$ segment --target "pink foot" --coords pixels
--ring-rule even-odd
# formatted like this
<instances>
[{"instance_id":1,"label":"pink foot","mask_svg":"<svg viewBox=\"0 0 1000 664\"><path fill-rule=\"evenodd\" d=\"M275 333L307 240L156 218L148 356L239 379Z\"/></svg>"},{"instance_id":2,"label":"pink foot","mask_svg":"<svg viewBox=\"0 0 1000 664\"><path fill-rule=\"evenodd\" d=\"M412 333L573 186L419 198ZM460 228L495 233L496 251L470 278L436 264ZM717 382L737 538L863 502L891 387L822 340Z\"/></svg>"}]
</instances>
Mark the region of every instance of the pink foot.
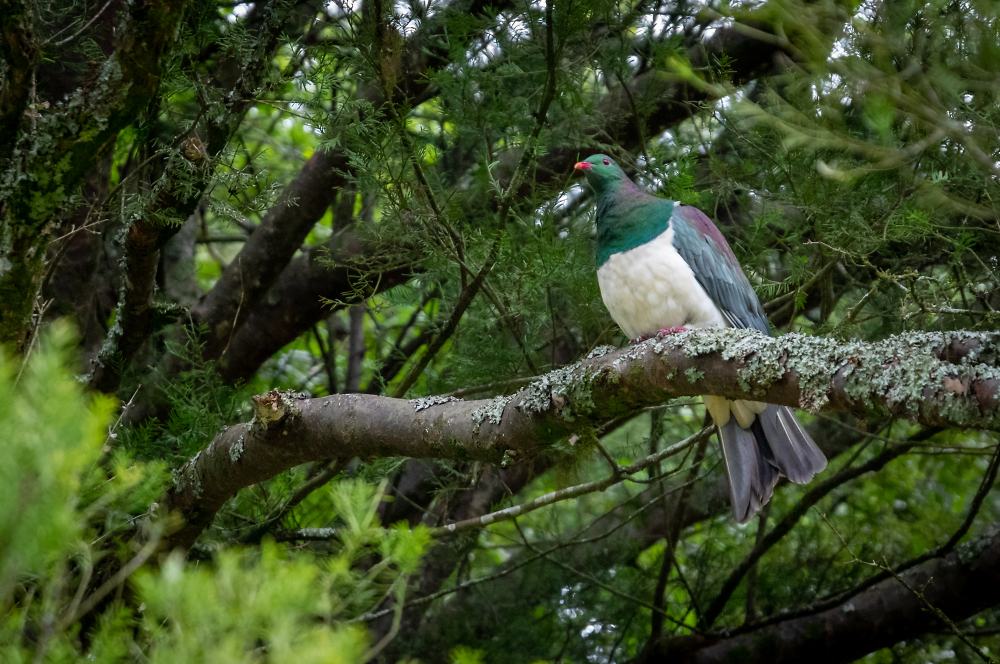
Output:
<instances>
[{"instance_id":1,"label":"pink foot","mask_svg":"<svg viewBox=\"0 0 1000 664\"><path fill-rule=\"evenodd\" d=\"M673 327L666 329L661 329L657 332L656 337L661 337L685 331L688 329L683 326L679 327Z\"/></svg>"},{"instance_id":2,"label":"pink foot","mask_svg":"<svg viewBox=\"0 0 1000 664\"><path fill-rule=\"evenodd\" d=\"M654 335L644 335L631 340L632 345L638 344L653 338L659 338L680 332L687 331L686 327L680 326L682 327L673 327L665 329L661 329Z\"/></svg>"}]
</instances>

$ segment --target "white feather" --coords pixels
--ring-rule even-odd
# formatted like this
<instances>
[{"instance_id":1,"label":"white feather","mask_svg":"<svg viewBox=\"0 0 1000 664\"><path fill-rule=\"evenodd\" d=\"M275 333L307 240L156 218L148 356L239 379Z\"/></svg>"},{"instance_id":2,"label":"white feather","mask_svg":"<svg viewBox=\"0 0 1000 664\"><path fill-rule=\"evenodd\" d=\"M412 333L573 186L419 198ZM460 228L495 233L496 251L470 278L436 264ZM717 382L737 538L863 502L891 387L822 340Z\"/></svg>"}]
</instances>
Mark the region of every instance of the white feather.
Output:
<instances>
[{"instance_id":1,"label":"white feather","mask_svg":"<svg viewBox=\"0 0 1000 664\"><path fill-rule=\"evenodd\" d=\"M682 326L696 328L727 325L726 320L697 280L692 270L673 246L674 231L672 226L652 241L628 251L614 254L597 270L603 300L612 317L630 339L655 334L661 329Z\"/></svg>"}]
</instances>

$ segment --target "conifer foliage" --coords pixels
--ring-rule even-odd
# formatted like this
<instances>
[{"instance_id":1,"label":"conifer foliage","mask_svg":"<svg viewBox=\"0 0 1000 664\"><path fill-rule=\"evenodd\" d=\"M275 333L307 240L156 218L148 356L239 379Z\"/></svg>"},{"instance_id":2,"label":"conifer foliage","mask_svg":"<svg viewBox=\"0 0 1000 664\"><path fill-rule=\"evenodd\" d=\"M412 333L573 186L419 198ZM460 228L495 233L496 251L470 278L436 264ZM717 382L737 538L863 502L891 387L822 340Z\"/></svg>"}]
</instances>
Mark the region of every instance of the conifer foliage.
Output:
<instances>
[{"instance_id":1,"label":"conifer foliage","mask_svg":"<svg viewBox=\"0 0 1000 664\"><path fill-rule=\"evenodd\" d=\"M130 662L709 662L994 661L1000 654L1000 504L994 487L1000 463L1000 133L1000 16L996 3L899 0L765 0L761 2L610 0L257 0L0 0L0 543L0 660ZM612 155L642 189L705 211L725 235L767 312L775 338L734 330L687 332L631 347L602 304L595 273L593 192L573 176L573 163L597 152ZM779 484L771 503L745 527L732 522L718 445L706 423L701 393L793 406L831 463L810 485Z\"/></svg>"}]
</instances>

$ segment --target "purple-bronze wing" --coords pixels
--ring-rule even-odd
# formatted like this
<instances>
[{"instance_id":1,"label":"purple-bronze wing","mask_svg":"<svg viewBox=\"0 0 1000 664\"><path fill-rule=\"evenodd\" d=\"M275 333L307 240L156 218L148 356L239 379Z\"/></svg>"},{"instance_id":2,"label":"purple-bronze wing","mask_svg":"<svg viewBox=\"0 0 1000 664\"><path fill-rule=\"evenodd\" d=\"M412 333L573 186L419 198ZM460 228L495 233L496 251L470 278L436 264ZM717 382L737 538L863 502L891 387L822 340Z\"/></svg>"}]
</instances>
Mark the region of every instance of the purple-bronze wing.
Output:
<instances>
[{"instance_id":1,"label":"purple-bronze wing","mask_svg":"<svg viewBox=\"0 0 1000 664\"><path fill-rule=\"evenodd\" d=\"M670 227L674 228L673 245L691 268L697 280L733 327L740 328L755 328L770 336L770 328L764 311L755 293L727 242L716 226L706 215L696 208L688 206L674 206Z\"/></svg>"}]
</instances>

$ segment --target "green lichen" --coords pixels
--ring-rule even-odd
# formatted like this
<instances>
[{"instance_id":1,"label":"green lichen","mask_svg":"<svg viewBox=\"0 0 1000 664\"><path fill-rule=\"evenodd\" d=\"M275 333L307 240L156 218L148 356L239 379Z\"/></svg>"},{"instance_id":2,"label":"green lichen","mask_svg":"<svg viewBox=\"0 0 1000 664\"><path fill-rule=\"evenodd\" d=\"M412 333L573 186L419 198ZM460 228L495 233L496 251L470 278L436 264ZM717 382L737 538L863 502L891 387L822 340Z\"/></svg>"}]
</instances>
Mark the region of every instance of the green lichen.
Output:
<instances>
[{"instance_id":1,"label":"green lichen","mask_svg":"<svg viewBox=\"0 0 1000 664\"><path fill-rule=\"evenodd\" d=\"M505 468L515 463L514 456L516 455L516 451L508 449L505 449L501 460L499 465L504 468Z\"/></svg>"},{"instance_id":2,"label":"green lichen","mask_svg":"<svg viewBox=\"0 0 1000 664\"><path fill-rule=\"evenodd\" d=\"M1000 530L995 524L988 529L987 533L982 536L959 545L956 549L956 554L963 565L967 567L976 568L984 552L991 547Z\"/></svg>"},{"instance_id":3,"label":"green lichen","mask_svg":"<svg viewBox=\"0 0 1000 664\"><path fill-rule=\"evenodd\" d=\"M586 359L592 359L601 357L617 350L617 348L613 346L607 345L603 345L595 348L588 354Z\"/></svg>"},{"instance_id":4,"label":"green lichen","mask_svg":"<svg viewBox=\"0 0 1000 664\"><path fill-rule=\"evenodd\" d=\"M433 406L451 402L460 402L464 400L451 396L446 396L436 395L415 399L411 399L410 402L414 407L415 412L419 412Z\"/></svg>"},{"instance_id":5,"label":"green lichen","mask_svg":"<svg viewBox=\"0 0 1000 664\"><path fill-rule=\"evenodd\" d=\"M653 348L659 348L657 341L652 339L641 343L632 345L625 349L612 363L616 369L624 362L631 360L638 360L645 354L648 349Z\"/></svg>"},{"instance_id":6,"label":"green lichen","mask_svg":"<svg viewBox=\"0 0 1000 664\"><path fill-rule=\"evenodd\" d=\"M173 471L173 481L175 489L178 493L182 493L190 489L196 499L202 495L203 490L201 478L197 471L196 464L201 454L200 450L193 458L180 468Z\"/></svg>"},{"instance_id":7,"label":"green lichen","mask_svg":"<svg viewBox=\"0 0 1000 664\"><path fill-rule=\"evenodd\" d=\"M776 338L769 337L757 331L717 328L680 333L656 342L653 348L658 352L680 349L690 358L718 352L724 360L739 363L738 374L741 388L755 395L762 395L768 387L791 372L796 373L800 394L800 407L815 412L828 403L836 371L844 380L844 390L852 400L868 409L878 409L882 404L896 412L915 417L930 407L944 418L958 425L977 425L992 422L993 414L981 414L978 400L967 394L973 381L1000 379L1000 370L978 362L996 354L995 335L986 333L954 332L937 333L909 332L874 343L840 342L830 338L791 334ZM934 351L954 343L979 341L977 348L957 363L938 360Z\"/></svg>"},{"instance_id":8,"label":"green lichen","mask_svg":"<svg viewBox=\"0 0 1000 664\"><path fill-rule=\"evenodd\" d=\"M337 531L335 528L325 527L319 528L302 528L293 532L303 539L331 539L336 536Z\"/></svg>"},{"instance_id":9,"label":"green lichen","mask_svg":"<svg viewBox=\"0 0 1000 664\"><path fill-rule=\"evenodd\" d=\"M296 417L301 415L301 409L295 402L308 398L305 394L289 390L282 391L275 389L263 395L256 395L250 398L254 416L248 426L251 431L268 428L273 424L281 421L288 417Z\"/></svg>"},{"instance_id":10,"label":"green lichen","mask_svg":"<svg viewBox=\"0 0 1000 664\"><path fill-rule=\"evenodd\" d=\"M232 463L236 463L239 459L244 450L244 436L241 434L235 444L230 447L229 453Z\"/></svg>"},{"instance_id":11,"label":"green lichen","mask_svg":"<svg viewBox=\"0 0 1000 664\"><path fill-rule=\"evenodd\" d=\"M701 379L705 376L704 372L699 370L694 367L690 367L685 371L685 375L690 383L694 383Z\"/></svg>"},{"instance_id":12,"label":"green lichen","mask_svg":"<svg viewBox=\"0 0 1000 664\"><path fill-rule=\"evenodd\" d=\"M573 422L577 416L591 412L595 407L592 390L597 374L583 363L579 362L547 374L527 387L517 407L520 411L530 413L544 412L553 406L565 422Z\"/></svg>"},{"instance_id":13,"label":"green lichen","mask_svg":"<svg viewBox=\"0 0 1000 664\"><path fill-rule=\"evenodd\" d=\"M497 425L501 423L503 413L506 405L514 396L497 396L485 405L480 407L473 411L472 418L474 423L473 432L478 433L482 423L488 420L489 422Z\"/></svg>"}]
</instances>

